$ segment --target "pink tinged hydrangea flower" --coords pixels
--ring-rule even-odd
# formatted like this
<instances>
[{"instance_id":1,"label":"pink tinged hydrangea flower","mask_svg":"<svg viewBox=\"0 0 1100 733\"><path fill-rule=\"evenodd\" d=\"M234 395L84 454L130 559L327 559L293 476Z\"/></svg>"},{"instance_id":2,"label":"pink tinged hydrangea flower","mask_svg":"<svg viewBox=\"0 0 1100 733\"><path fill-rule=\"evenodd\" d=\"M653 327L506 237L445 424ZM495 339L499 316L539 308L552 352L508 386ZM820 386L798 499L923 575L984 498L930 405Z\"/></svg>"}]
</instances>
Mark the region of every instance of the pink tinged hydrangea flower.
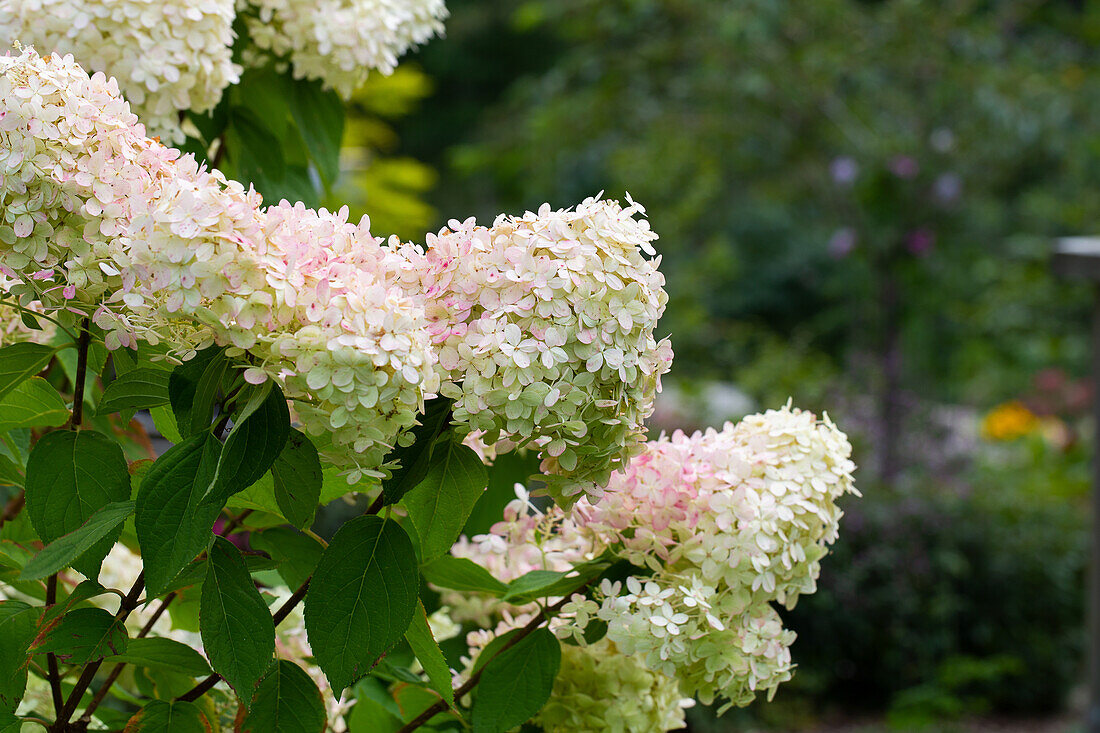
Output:
<instances>
[{"instance_id":1,"label":"pink tinged hydrangea flower","mask_svg":"<svg viewBox=\"0 0 1100 733\"><path fill-rule=\"evenodd\" d=\"M679 432L648 444L644 453L615 475L600 505L578 504L573 513L603 544L622 546L624 555L635 564L653 567L697 568L708 583L761 589L780 602L793 607L799 594L814 591L821 556L836 537L841 513L835 501L845 493L855 493L850 443L830 420L788 407L745 418L741 423L688 436Z\"/></svg>"},{"instance_id":2,"label":"pink tinged hydrangea flower","mask_svg":"<svg viewBox=\"0 0 1100 733\"><path fill-rule=\"evenodd\" d=\"M676 679L684 692L709 703L718 699L737 705L747 704L762 690L770 694L791 675L790 645L795 635L783 629L772 602L793 606L800 594L813 592L821 558L835 539L841 514L835 502L844 494L853 493L851 445L829 420L788 407L745 418L741 423L688 436L680 433L651 442L624 470L616 472L598 505L583 498L569 510L553 508L542 514L529 505L522 491L490 534L457 544L455 554L475 560L506 581L538 566L544 555L556 559L556 570L608 551L652 572L648 578L629 577L623 582L604 581L595 596L600 608L594 616L588 602L573 598L552 627L561 638L581 639L593 617L605 622L614 649L643 660L647 668ZM480 601L480 619L487 620L502 607L488 599Z\"/></svg>"},{"instance_id":3,"label":"pink tinged hydrangea flower","mask_svg":"<svg viewBox=\"0 0 1100 733\"><path fill-rule=\"evenodd\" d=\"M548 205L518 218L500 217L490 229L455 220L436 236L427 238L426 248L405 245L407 288L424 293L433 341L438 345L443 394L456 400L454 418L490 445L502 438L516 446L533 445L539 449L552 496L569 504L585 492L597 500L612 471L638 452L644 440L643 426L673 356L667 340L657 343L653 332L667 301L662 277L651 241L656 239L638 204L588 199L573 211L552 211Z\"/></svg>"},{"instance_id":4,"label":"pink tinged hydrangea flower","mask_svg":"<svg viewBox=\"0 0 1100 733\"><path fill-rule=\"evenodd\" d=\"M0 39L9 44L16 40L45 52L72 54L83 67L117 78L120 90L152 134L178 143L184 139L179 120L180 110L203 112L217 105L225 88L239 80L241 68L232 62L234 0L6 0L0 0Z\"/></svg>"},{"instance_id":5,"label":"pink tinged hydrangea flower","mask_svg":"<svg viewBox=\"0 0 1100 733\"><path fill-rule=\"evenodd\" d=\"M3 120L0 150L32 151L18 158L0 159L0 199L5 222L27 211L50 225L57 235L39 238L39 225L30 238L14 237L14 227L0 223L0 260L18 279L9 290L22 301L40 300L46 307L84 309L106 333L108 347L134 346L137 339L166 344L184 360L212 342L228 347L230 355L255 362L249 379L274 378L296 403L298 416L307 430L332 436L325 457L348 470L351 481L378 470L402 431L413 424L424 396L439 389L424 309L396 282L397 256L369 234L369 223L349 224L346 212L315 211L285 203L264 210L259 195L148 138L111 81L99 74L88 77L70 57L41 59L31 51L0 59ZM60 303L61 288L39 286L33 275L45 271L63 272L74 297Z\"/></svg>"}]
</instances>

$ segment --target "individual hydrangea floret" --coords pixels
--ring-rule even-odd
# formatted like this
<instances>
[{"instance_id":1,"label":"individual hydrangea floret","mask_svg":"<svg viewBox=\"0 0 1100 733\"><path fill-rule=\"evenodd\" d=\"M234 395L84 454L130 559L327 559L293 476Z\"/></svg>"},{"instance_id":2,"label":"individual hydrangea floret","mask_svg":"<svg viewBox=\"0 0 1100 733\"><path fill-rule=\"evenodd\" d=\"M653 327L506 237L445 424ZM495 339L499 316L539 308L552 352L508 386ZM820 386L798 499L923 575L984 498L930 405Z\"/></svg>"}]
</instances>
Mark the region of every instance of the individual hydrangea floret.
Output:
<instances>
[{"instance_id":1,"label":"individual hydrangea floret","mask_svg":"<svg viewBox=\"0 0 1100 733\"><path fill-rule=\"evenodd\" d=\"M241 68L232 62L234 0L0 0L0 41L10 46L14 41L33 46L44 53L72 54L85 68L112 76L151 134L179 143L184 137L179 121L180 111L204 112L216 106L225 88L238 82Z\"/></svg>"},{"instance_id":2,"label":"individual hydrangea floret","mask_svg":"<svg viewBox=\"0 0 1100 733\"><path fill-rule=\"evenodd\" d=\"M377 70L387 74L392 73L400 56L410 49L442 33L447 10L443 0L239 0L239 11L246 24L253 46L289 63L294 77L318 80L348 98L365 80L370 71ZM254 64L261 65L266 62L264 55L253 52L246 56Z\"/></svg>"},{"instance_id":3,"label":"individual hydrangea floret","mask_svg":"<svg viewBox=\"0 0 1100 733\"><path fill-rule=\"evenodd\" d=\"M639 451L644 441L644 420L652 413L653 402L673 358L668 340L657 343L653 333L667 301L650 229L641 206L589 198L574 210L552 211L548 205L517 218L500 216L491 228L476 226L473 220L449 222L450 227L427 239L426 248L406 246L408 288L424 293L433 341L438 346L443 395L455 399L454 418L488 445L505 438L511 446L537 445L552 496L569 504L585 492L596 500L614 471Z\"/></svg>"}]
</instances>

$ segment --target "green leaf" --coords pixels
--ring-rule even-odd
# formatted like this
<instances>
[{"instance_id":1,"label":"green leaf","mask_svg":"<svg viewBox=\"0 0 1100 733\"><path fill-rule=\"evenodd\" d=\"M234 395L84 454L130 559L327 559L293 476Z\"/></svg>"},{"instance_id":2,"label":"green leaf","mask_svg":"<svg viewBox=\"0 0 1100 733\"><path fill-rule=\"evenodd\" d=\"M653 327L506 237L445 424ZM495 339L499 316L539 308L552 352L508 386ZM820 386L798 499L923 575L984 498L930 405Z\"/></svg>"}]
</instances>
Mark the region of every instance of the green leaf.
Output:
<instances>
[{"instance_id":1,"label":"green leaf","mask_svg":"<svg viewBox=\"0 0 1100 733\"><path fill-rule=\"evenodd\" d=\"M43 614L39 625L43 628L67 613L78 604L94 597L107 594L108 590L95 581L89 580L84 580L76 586L70 594L58 603L47 608Z\"/></svg>"},{"instance_id":2,"label":"green leaf","mask_svg":"<svg viewBox=\"0 0 1100 733\"><path fill-rule=\"evenodd\" d=\"M78 608L67 613L31 649L34 654L53 652L63 664L84 665L105 657L125 653L128 639L125 627L109 612L100 608Z\"/></svg>"},{"instance_id":3,"label":"green leaf","mask_svg":"<svg viewBox=\"0 0 1100 733\"><path fill-rule=\"evenodd\" d=\"M0 710L0 733L20 733L23 725L23 720L15 716L12 712L4 710Z\"/></svg>"},{"instance_id":4,"label":"green leaf","mask_svg":"<svg viewBox=\"0 0 1100 733\"><path fill-rule=\"evenodd\" d=\"M280 139L270 128L268 123L247 107L235 105L230 111L230 125L226 133L228 157L235 167L239 180L245 183L252 183L267 199L273 185L278 185L285 176L286 164Z\"/></svg>"},{"instance_id":5,"label":"green leaf","mask_svg":"<svg viewBox=\"0 0 1100 733\"><path fill-rule=\"evenodd\" d=\"M252 509L282 516L282 511L275 496L273 475L270 471L246 489L233 495L227 502L228 507L242 509ZM319 502L324 505L353 491L365 492L377 487L377 483L365 481L355 485L349 485L345 477L340 475L340 469L326 465L322 470L323 479Z\"/></svg>"},{"instance_id":6,"label":"green leaf","mask_svg":"<svg viewBox=\"0 0 1100 733\"><path fill-rule=\"evenodd\" d=\"M486 593L495 596L500 596L507 592L508 586L495 578L483 567L468 559L445 555L422 566L421 571L427 581L439 587L458 591Z\"/></svg>"},{"instance_id":7,"label":"green leaf","mask_svg":"<svg viewBox=\"0 0 1100 733\"><path fill-rule=\"evenodd\" d=\"M221 444L207 432L191 437L170 449L154 462L142 482L137 499L135 526L145 565L146 583L150 597L158 596L183 568L208 547L213 536L211 528L221 508L201 501L214 476Z\"/></svg>"},{"instance_id":8,"label":"green leaf","mask_svg":"<svg viewBox=\"0 0 1100 733\"><path fill-rule=\"evenodd\" d=\"M598 576L612 565L612 561L601 557L577 565L570 570L561 572L540 570L531 571L511 581L502 599L517 606L550 596L562 596L572 593L589 581Z\"/></svg>"},{"instance_id":9,"label":"green leaf","mask_svg":"<svg viewBox=\"0 0 1100 733\"><path fill-rule=\"evenodd\" d=\"M0 398L4 397L11 392L20 384L29 378L38 374L46 367L56 351L53 347L35 343L23 342L0 348Z\"/></svg>"},{"instance_id":10,"label":"green leaf","mask_svg":"<svg viewBox=\"0 0 1100 733\"><path fill-rule=\"evenodd\" d=\"M106 387L97 407L97 414L100 415L132 409L149 409L169 403L169 383L171 372L161 369L140 367L119 376Z\"/></svg>"},{"instance_id":11,"label":"green leaf","mask_svg":"<svg viewBox=\"0 0 1100 733\"><path fill-rule=\"evenodd\" d=\"M379 702L367 697L358 697L347 718L349 733L396 733L403 725L402 719L388 710Z\"/></svg>"},{"instance_id":12,"label":"green leaf","mask_svg":"<svg viewBox=\"0 0 1100 733\"><path fill-rule=\"evenodd\" d=\"M227 111L229 94L225 94L219 104L213 109L200 114L190 111L186 115L194 124L200 133L204 142L211 144L222 135L228 122L228 116Z\"/></svg>"},{"instance_id":13,"label":"green leaf","mask_svg":"<svg viewBox=\"0 0 1100 733\"><path fill-rule=\"evenodd\" d=\"M326 711L320 691L309 675L293 662L281 659L261 681L252 700L251 710L244 719L239 729L243 733L323 733L327 724Z\"/></svg>"},{"instance_id":14,"label":"green leaf","mask_svg":"<svg viewBox=\"0 0 1100 733\"><path fill-rule=\"evenodd\" d=\"M312 575L323 553L323 548L317 541L310 537L287 527L278 527L251 534L250 543L253 548L267 553L277 564L278 572L290 588L295 589L301 586L304 581Z\"/></svg>"},{"instance_id":15,"label":"green leaf","mask_svg":"<svg viewBox=\"0 0 1100 733\"><path fill-rule=\"evenodd\" d=\"M549 630L540 628L490 660L485 666L478 684L478 692L472 708L472 727L474 733L503 733L525 722L538 712L548 700L560 666L561 651L559 642Z\"/></svg>"},{"instance_id":16,"label":"green leaf","mask_svg":"<svg viewBox=\"0 0 1100 733\"><path fill-rule=\"evenodd\" d=\"M391 471L390 477L383 480L382 484L386 505L400 501L405 494L422 482L428 473L437 439L449 420L453 403L449 398L435 398L426 403L424 415L420 417L420 424L414 426L410 432L414 437L414 442L406 447L395 447L387 457L387 462L398 460L399 465Z\"/></svg>"},{"instance_id":17,"label":"green leaf","mask_svg":"<svg viewBox=\"0 0 1100 733\"><path fill-rule=\"evenodd\" d=\"M424 561L429 561L447 553L457 539L470 512L485 488L487 480L486 469L473 449L454 441L448 441L438 448L432 458L432 464L423 481L403 497L402 503L407 509L420 540L420 547Z\"/></svg>"},{"instance_id":18,"label":"green leaf","mask_svg":"<svg viewBox=\"0 0 1100 733\"><path fill-rule=\"evenodd\" d=\"M395 701L403 713L402 717L405 722L409 722L429 707L437 703L439 699L436 693L425 687L413 684L397 685L393 691ZM445 710L430 718L425 725L431 730L469 731L469 723L463 720L455 710Z\"/></svg>"},{"instance_id":19,"label":"green leaf","mask_svg":"<svg viewBox=\"0 0 1100 733\"><path fill-rule=\"evenodd\" d=\"M21 601L0 601L0 710L11 713L15 711L25 691L30 652L29 648L37 633L37 625L42 609L32 607Z\"/></svg>"},{"instance_id":20,"label":"green leaf","mask_svg":"<svg viewBox=\"0 0 1100 733\"><path fill-rule=\"evenodd\" d=\"M305 620L309 641L317 663L325 673L336 695L371 669L382 655L403 637L416 608L418 581L415 551L409 538L397 523L372 516L363 516L350 520L336 534L324 552L315 572L305 602Z\"/></svg>"},{"instance_id":21,"label":"green leaf","mask_svg":"<svg viewBox=\"0 0 1100 733\"><path fill-rule=\"evenodd\" d=\"M0 455L0 486L9 486L22 487L25 482L25 477L22 469L13 461L8 456Z\"/></svg>"},{"instance_id":22,"label":"green leaf","mask_svg":"<svg viewBox=\"0 0 1100 733\"><path fill-rule=\"evenodd\" d=\"M207 558L204 556L191 562L169 583L164 588L160 595L202 583L206 577L207 569ZM244 554L244 558L250 574L276 569L278 564L274 561L257 553Z\"/></svg>"},{"instance_id":23,"label":"green leaf","mask_svg":"<svg viewBox=\"0 0 1100 733\"><path fill-rule=\"evenodd\" d=\"M63 569L106 537L111 536L135 510L135 502L130 501L108 503L96 511L80 527L50 543L32 559L22 571L21 580L27 581L44 578Z\"/></svg>"},{"instance_id":24,"label":"green leaf","mask_svg":"<svg viewBox=\"0 0 1100 733\"><path fill-rule=\"evenodd\" d=\"M183 701L168 702L155 699L139 711L127 723L123 733L212 733L212 727L199 707L192 703Z\"/></svg>"},{"instance_id":25,"label":"green leaf","mask_svg":"<svg viewBox=\"0 0 1100 733\"><path fill-rule=\"evenodd\" d=\"M144 637L130 640L124 653L106 658L107 663L125 663L143 667L161 667L175 670L194 677L206 676L212 673L209 665L199 652L187 645L169 638L157 637Z\"/></svg>"},{"instance_id":26,"label":"green leaf","mask_svg":"<svg viewBox=\"0 0 1100 733\"><path fill-rule=\"evenodd\" d=\"M229 363L221 347L212 346L198 353L193 359L176 367L169 376L169 397L180 436L190 436L209 428L217 407L218 389Z\"/></svg>"},{"instance_id":27,"label":"green leaf","mask_svg":"<svg viewBox=\"0 0 1100 733\"><path fill-rule=\"evenodd\" d=\"M319 81L297 79L292 82L293 90L291 113L305 142L311 157L325 183L331 186L339 175L340 167L339 156L343 134L345 111L343 102L337 93L331 90L325 90Z\"/></svg>"},{"instance_id":28,"label":"green leaf","mask_svg":"<svg viewBox=\"0 0 1100 733\"><path fill-rule=\"evenodd\" d=\"M495 637L489 641L479 654L475 660L471 671L476 672L486 665L489 661L496 657L505 646L511 645L511 639L519 634L521 630L517 628Z\"/></svg>"},{"instance_id":29,"label":"green leaf","mask_svg":"<svg viewBox=\"0 0 1100 733\"><path fill-rule=\"evenodd\" d=\"M150 409L150 415L158 432L171 443L176 444L182 442L182 438L177 425L176 420L170 407L166 406L161 406Z\"/></svg>"},{"instance_id":30,"label":"green leaf","mask_svg":"<svg viewBox=\"0 0 1100 733\"><path fill-rule=\"evenodd\" d=\"M11 540L0 540L0 565L21 570L33 556L31 552Z\"/></svg>"},{"instance_id":31,"label":"green leaf","mask_svg":"<svg viewBox=\"0 0 1100 733\"><path fill-rule=\"evenodd\" d=\"M71 413L56 389L45 380L38 377L32 377L17 386L0 401L0 432L6 432L16 428L39 427L56 427L66 423Z\"/></svg>"},{"instance_id":32,"label":"green leaf","mask_svg":"<svg viewBox=\"0 0 1100 733\"><path fill-rule=\"evenodd\" d=\"M405 637L428 677L431 687L442 696L453 709L455 703L451 673L446 661L431 631L423 604L418 599L417 608Z\"/></svg>"},{"instance_id":33,"label":"green leaf","mask_svg":"<svg viewBox=\"0 0 1100 733\"><path fill-rule=\"evenodd\" d=\"M203 502L215 504L220 510L231 495L246 488L255 482L271 468L286 443L290 430L290 418L287 403L280 389L268 380L263 400L249 401L229 435L222 450L215 478Z\"/></svg>"},{"instance_id":34,"label":"green leaf","mask_svg":"<svg viewBox=\"0 0 1100 733\"><path fill-rule=\"evenodd\" d=\"M307 436L293 428L282 450L271 469L273 478L275 497L283 516L298 528L305 528L312 524L323 483L323 473L317 450Z\"/></svg>"},{"instance_id":35,"label":"green leaf","mask_svg":"<svg viewBox=\"0 0 1100 733\"><path fill-rule=\"evenodd\" d=\"M276 72L273 68L248 68L241 76L240 81L232 91L238 103L243 107L254 112L259 119L263 120L273 134L283 140L290 120L289 104L291 96L289 87L291 83L287 76Z\"/></svg>"},{"instance_id":36,"label":"green leaf","mask_svg":"<svg viewBox=\"0 0 1100 733\"><path fill-rule=\"evenodd\" d=\"M254 584L239 550L225 538L217 537L209 552L207 575L203 583L200 605L200 633L213 669L222 676L246 704L251 700L257 682L270 666L275 649L275 630L271 614Z\"/></svg>"},{"instance_id":37,"label":"green leaf","mask_svg":"<svg viewBox=\"0 0 1100 733\"><path fill-rule=\"evenodd\" d=\"M11 430L6 435L0 435L0 455L4 455L12 459L17 465L25 467L26 461L31 449L31 432L29 428Z\"/></svg>"},{"instance_id":38,"label":"green leaf","mask_svg":"<svg viewBox=\"0 0 1100 733\"><path fill-rule=\"evenodd\" d=\"M528 597L534 593L534 597L541 597L548 594L547 590L556 586L560 581L566 577L567 572L563 572L543 570L533 570L515 579L508 584L508 589L503 597L504 601L513 601L518 598ZM577 585L584 581L577 581Z\"/></svg>"},{"instance_id":39,"label":"green leaf","mask_svg":"<svg viewBox=\"0 0 1100 733\"><path fill-rule=\"evenodd\" d=\"M516 483L531 486L531 476L539 474L540 461L536 450L514 450L502 455L498 455L488 467L488 487L479 499L464 527L462 533L469 537L489 533L492 526L501 520L505 506L516 498L515 487Z\"/></svg>"},{"instance_id":40,"label":"green leaf","mask_svg":"<svg viewBox=\"0 0 1100 733\"><path fill-rule=\"evenodd\" d=\"M26 510L32 525L43 542L50 543L79 528L98 510L111 503L127 501L130 497L130 477L127 464L121 448L114 440L98 432L83 429L48 433L36 443L29 456L26 475ZM119 535L115 533L106 535L72 563L75 568L89 578L96 579L102 561Z\"/></svg>"}]
</instances>

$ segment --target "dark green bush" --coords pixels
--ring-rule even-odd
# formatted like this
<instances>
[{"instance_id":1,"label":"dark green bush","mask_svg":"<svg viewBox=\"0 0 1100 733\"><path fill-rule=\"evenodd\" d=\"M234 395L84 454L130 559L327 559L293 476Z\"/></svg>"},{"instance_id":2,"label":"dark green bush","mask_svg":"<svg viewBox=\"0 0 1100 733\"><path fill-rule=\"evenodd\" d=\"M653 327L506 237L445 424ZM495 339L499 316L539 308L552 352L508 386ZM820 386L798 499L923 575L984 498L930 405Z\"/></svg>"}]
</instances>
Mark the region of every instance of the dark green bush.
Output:
<instances>
[{"instance_id":1,"label":"dark green bush","mask_svg":"<svg viewBox=\"0 0 1100 733\"><path fill-rule=\"evenodd\" d=\"M787 619L799 634L792 653L799 666L795 684L801 695L845 709L890 710L892 722L905 725L938 718L977 713L1037 713L1058 708L1082 674L1084 588L1087 536L1082 510L1071 503L1022 498L1013 490L1003 494L992 488L964 496L897 496L865 487L865 499L850 502L835 551L823 565L818 594L804 598Z\"/></svg>"}]
</instances>

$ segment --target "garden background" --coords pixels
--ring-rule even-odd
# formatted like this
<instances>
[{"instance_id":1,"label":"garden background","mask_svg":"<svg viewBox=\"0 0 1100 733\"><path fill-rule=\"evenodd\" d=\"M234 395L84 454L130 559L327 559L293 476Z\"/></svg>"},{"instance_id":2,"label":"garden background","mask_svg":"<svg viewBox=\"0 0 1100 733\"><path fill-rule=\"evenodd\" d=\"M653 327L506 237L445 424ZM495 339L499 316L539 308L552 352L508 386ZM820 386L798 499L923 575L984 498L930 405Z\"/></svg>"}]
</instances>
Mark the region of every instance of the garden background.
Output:
<instances>
[{"instance_id":1,"label":"garden background","mask_svg":"<svg viewBox=\"0 0 1100 733\"><path fill-rule=\"evenodd\" d=\"M1100 185L1100 74L1100 6L1072 0L989 0L985 2L704 0L451 0L446 41L429 43L386 78L377 74L355 98L333 201L370 215L374 229L411 237L445 224L440 212L480 218L581 199L602 189L615 198L628 191L649 209L672 300L661 327L674 341L677 369L659 406L655 427L703 427L786 402L829 413L854 440L863 500L849 502L835 554L821 571L820 590L789 613L798 672L772 702L714 720L704 709L691 712L693 730L796 729L1073 730L1083 705L1084 577L1092 385L1088 380L1089 289L1055 280L1049 262L1053 236L1096 233Z\"/></svg>"}]
</instances>

